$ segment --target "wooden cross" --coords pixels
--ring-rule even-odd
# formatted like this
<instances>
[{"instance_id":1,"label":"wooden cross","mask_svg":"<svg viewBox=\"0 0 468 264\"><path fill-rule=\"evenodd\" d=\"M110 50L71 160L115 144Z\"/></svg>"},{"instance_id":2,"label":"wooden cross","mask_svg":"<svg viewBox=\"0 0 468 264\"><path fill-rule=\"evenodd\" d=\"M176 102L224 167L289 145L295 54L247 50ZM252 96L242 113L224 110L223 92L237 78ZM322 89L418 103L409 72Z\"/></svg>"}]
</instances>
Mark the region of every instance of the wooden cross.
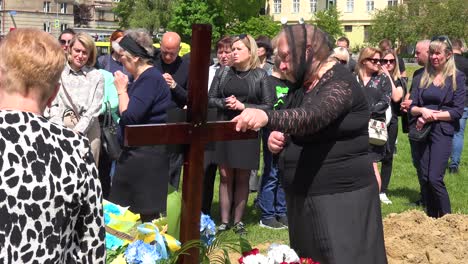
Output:
<instances>
[{"instance_id":1,"label":"wooden cross","mask_svg":"<svg viewBox=\"0 0 468 264\"><path fill-rule=\"evenodd\" d=\"M192 29L192 44L189 71L187 115L187 122L167 124L137 125L125 126L125 146L136 146L166 144L186 144L184 159L182 198L181 233L180 237L182 243L196 239L200 239L200 233L199 229L201 212L202 180L204 173L204 157L205 145L212 141L236 140L258 138L257 132L249 131L242 133L235 132L235 122L207 122L207 107L208 99L207 92L211 42L211 24L193 24ZM181 263L199 264L199 251L195 248L182 257Z\"/></svg>"}]
</instances>

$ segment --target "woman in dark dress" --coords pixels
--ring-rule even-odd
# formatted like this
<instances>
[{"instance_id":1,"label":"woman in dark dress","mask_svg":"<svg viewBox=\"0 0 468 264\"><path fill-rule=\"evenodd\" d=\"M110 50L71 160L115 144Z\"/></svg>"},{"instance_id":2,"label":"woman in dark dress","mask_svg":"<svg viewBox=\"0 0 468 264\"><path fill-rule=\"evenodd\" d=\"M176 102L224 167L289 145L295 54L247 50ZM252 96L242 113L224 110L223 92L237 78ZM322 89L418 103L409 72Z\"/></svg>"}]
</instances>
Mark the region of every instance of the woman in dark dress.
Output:
<instances>
[{"instance_id":1,"label":"woman in dark dress","mask_svg":"<svg viewBox=\"0 0 468 264\"><path fill-rule=\"evenodd\" d=\"M392 171L394 151L395 151L396 143L398 132L398 112L400 108L400 104L406 92L406 83L400 73L397 54L393 49L389 49L382 52L382 58L380 62L382 71L390 79L392 88L390 105L392 114L390 120L387 120L388 126L387 125L388 137L386 145L387 150L382 160L381 169L381 178L382 182L380 194L380 199L383 204L393 204L387 195L387 191Z\"/></svg>"},{"instance_id":2,"label":"woman in dark dress","mask_svg":"<svg viewBox=\"0 0 468 264\"><path fill-rule=\"evenodd\" d=\"M381 70L380 60L381 58L381 52L377 49L370 47L366 47L360 52L355 71L359 82L362 86L369 105L370 114L370 118L388 123L386 119L386 111L389 110L392 92L391 81ZM369 154L373 162L373 165L375 176L379 184L379 190L381 185L381 181L380 172L377 165L384 157L387 150L385 145L381 146L373 145L369 143Z\"/></svg>"},{"instance_id":3,"label":"woman in dark dress","mask_svg":"<svg viewBox=\"0 0 468 264\"><path fill-rule=\"evenodd\" d=\"M464 74L456 69L453 56L452 46L448 37L438 37L432 40L429 47L429 59L423 73L412 81L420 85L413 86L411 93L412 101L409 112L415 117L416 129L420 130L425 126L431 126L429 137L423 142L413 142L415 158L418 163L418 174L421 178L421 192L426 205L428 216L436 218L451 213L450 199L444 181L445 172L451 152L452 141L454 133L458 128L460 119L464 109L465 91L464 87L465 79Z\"/></svg>"},{"instance_id":4,"label":"woman in dark dress","mask_svg":"<svg viewBox=\"0 0 468 264\"><path fill-rule=\"evenodd\" d=\"M134 79L131 85L127 89L128 77L120 71L115 72L115 84L119 97L120 127L119 136L123 143L123 133L125 125L166 123L166 111L171 102L170 90L160 72L151 65L153 53L152 39L148 33L140 31L128 31L119 43L118 52L121 62ZM169 160L164 146L158 145L154 146L132 147L124 147L116 166L116 173L112 181L110 200L122 206L129 206L132 212L139 213L143 222L147 222L159 217L161 213L165 213L168 188L169 172Z\"/></svg>"},{"instance_id":5,"label":"woman in dark dress","mask_svg":"<svg viewBox=\"0 0 468 264\"><path fill-rule=\"evenodd\" d=\"M273 130L269 140L269 147L272 152L288 155L288 138L302 146L295 173L289 173L282 179L286 194L289 224L290 243L300 256L310 257L321 263L387 263L383 237L383 231L378 190L371 162L368 153L368 134L369 108L362 89L348 70L329 56L331 52L331 44L326 34L314 26L302 24L285 27L279 36L278 55L282 60L280 68L289 80L301 86L303 97L297 96L294 108L275 111L269 110L247 109L234 119L237 123L236 130L257 129L265 126Z\"/></svg>"},{"instance_id":6,"label":"woman in dark dress","mask_svg":"<svg viewBox=\"0 0 468 264\"><path fill-rule=\"evenodd\" d=\"M244 109L248 107L268 110L273 108L274 98L274 92L267 83L267 72L259 67L256 42L251 36L243 34L235 38L232 43L232 67L225 66L218 70L212 82L209 92L209 107L216 107L221 114L223 120L230 120L236 116ZM246 232L242 219L249 192L249 180L250 170L257 170L259 166L260 144L259 139L251 140L229 141L217 144L217 164L220 164L220 196L221 224L217 229L223 231L229 229L232 205L234 208L234 232L241 234Z\"/></svg>"}]
</instances>

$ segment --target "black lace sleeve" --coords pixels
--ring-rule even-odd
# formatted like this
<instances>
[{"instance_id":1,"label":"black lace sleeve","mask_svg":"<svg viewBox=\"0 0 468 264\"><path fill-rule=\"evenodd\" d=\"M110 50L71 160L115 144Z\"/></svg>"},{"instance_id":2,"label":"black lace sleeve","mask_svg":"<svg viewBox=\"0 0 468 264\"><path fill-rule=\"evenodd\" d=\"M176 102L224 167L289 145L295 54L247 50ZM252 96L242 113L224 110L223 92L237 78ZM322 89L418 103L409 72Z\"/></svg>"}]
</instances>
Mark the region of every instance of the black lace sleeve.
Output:
<instances>
[{"instance_id":1,"label":"black lace sleeve","mask_svg":"<svg viewBox=\"0 0 468 264\"><path fill-rule=\"evenodd\" d=\"M300 136L314 133L325 127L344 114L350 111L352 104L352 82L340 80L329 80L317 85L313 90L305 94L301 106L298 108L273 111L266 111L269 119L268 127L273 130L281 131L288 134Z\"/></svg>"}]
</instances>

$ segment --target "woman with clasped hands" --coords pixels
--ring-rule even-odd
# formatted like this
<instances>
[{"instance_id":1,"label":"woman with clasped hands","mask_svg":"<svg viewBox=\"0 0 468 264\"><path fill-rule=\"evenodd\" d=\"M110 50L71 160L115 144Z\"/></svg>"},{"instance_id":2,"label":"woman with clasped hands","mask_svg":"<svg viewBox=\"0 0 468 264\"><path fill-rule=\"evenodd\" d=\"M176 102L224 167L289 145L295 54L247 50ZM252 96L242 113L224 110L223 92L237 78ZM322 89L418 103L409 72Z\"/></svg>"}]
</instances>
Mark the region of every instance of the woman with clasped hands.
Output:
<instances>
[{"instance_id":1,"label":"woman with clasped hands","mask_svg":"<svg viewBox=\"0 0 468 264\"><path fill-rule=\"evenodd\" d=\"M129 30L116 46L120 61L133 78L133 82L128 86L128 77L120 71L115 72L114 76L119 100L119 110L121 117L120 121L119 140L123 143L125 125L146 124L158 124L166 122L166 113L171 101L171 96L169 88L162 75L152 64L152 59L154 50L151 36L144 30ZM169 160L164 146L159 145L154 146L124 147L116 166L116 173L112 181L110 200L122 206L130 206L131 211L140 214L142 222L147 222L160 217L160 213L165 213L169 178Z\"/></svg>"},{"instance_id":2,"label":"woman with clasped hands","mask_svg":"<svg viewBox=\"0 0 468 264\"><path fill-rule=\"evenodd\" d=\"M418 172L421 182L421 190L423 198L426 202L427 214L432 217L440 217L451 212L450 199L444 181L445 170L450 156L453 136L459 125L459 120L463 114L465 95L464 83L465 77L463 73L456 70L453 55L451 41L445 36L432 38L429 48L429 59L423 73L417 76L412 82L420 83L411 92L412 101L409 111L413 116L417 117L416 129L420 130L425 126L431 126L428 139L423 142L414 142L415 152L415 160L419 161Z\"/></svg>"},{"instance_id":3,"label":"woman with clasped hands","mask_svg":"<svg viewBox=\"0 0 468 264\"><path fill-rule=\"evenodd\" d=\"M269 138L269 147L272 152L288 155L288 138L303 147L298 158L296 172L282 177L282 183L285 190L288 212L290 242L292 247L304 257L310 257L321 263L347 263L351 260L355 263L387 263L383 237L383 230L377 184L368 152L368 134L369 108L362 89L349 71L330 56L331 52L331 44L326 34L316 27L309 25L295 25L285 27L279 36L278 55L281 59L280 69L290 81L301 87L303 95L294 98L290 108L276 111L271 110L247 109L234 119L238 131L267 127L274 131Z\"/></svg>"},{"instance_id":4,"label":"woman with clasped hands","mask_svg":"<svg viewBox=\"0 0 468 264\"><path fill-rule=\"evenodd\" d=\"M260 63L257 52L257 44L250 35L242 34L233 39L231 46L232 52L232 67L225 66L219 69L213 79L209 92L208 107L216 107L224 120L230 120L237 115L244 109L248 107L260 109L273 109L274 91L268 86L267 72L259 67ZM246 229L242 220L249 193L249 186L248 186L250 171L258 169L260 153L260 139L244 140L218 142L216 148L217 164L220 164L220 201L221 223L218 227L218 231L224 231L230 228L231 212L233 210L233 230L239 234L246 234Z\"/></svg>"}]
</instances>

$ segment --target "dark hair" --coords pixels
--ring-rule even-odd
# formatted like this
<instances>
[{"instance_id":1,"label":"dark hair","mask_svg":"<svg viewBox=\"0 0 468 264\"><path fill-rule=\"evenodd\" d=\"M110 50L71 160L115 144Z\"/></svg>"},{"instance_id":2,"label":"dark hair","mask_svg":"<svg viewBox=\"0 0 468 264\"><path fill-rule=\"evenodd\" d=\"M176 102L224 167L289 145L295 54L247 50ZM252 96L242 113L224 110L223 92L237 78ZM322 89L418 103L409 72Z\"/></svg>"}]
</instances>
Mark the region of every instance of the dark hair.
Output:
<instances>
[{"instance_id":1,"label":"dark hair","mask_svg":"<svg viewBox=\"0 0 468 264\"><path fill-rule=\"evenodd\" d=\"M339 38L338 37L337 42L344 42L342 41L346 42L347 47L349 48L350 42L348 38L344 36L343 36Z\"/></svg>"},{"instance_id":2,"label":"dark hair","mask_svg":"<svg viewBox=\"0 0 468 264\"><path fill-rule=\"evenodd\" d=\"M379 48L383 51L390 49L392 49L392 45L393 46L391 41L387 39L384 39L379 42Z\"/></svg>"},{"instance_id":3,"label":"dark hair","mask_svg":"<svg viewBox=\"0 0 468 264\"><path fill-rule=\"evenodd\" d=\"M226 37L222 37L216 44L216 50L218 51L219 49L228 47L230 48L232 44L232 37L228 36L224 36Z\"/></svg>"},{"instance_id":4,"label":"dark hair","mask_svg":"<svg viewBox=\"0 0 468 264\"><path fill-rule=\"evenodd\" d=\"M270 59L269 58L273 55L273 50L271 45L271 41L269 37L262 35L260 35L255 39L256 43L259 48L261 47L265 48L266 54L266 58Z\"/></svg>"},{"instance_id":5,"label":"dark hair","mask_svg":"<svg viewBox=\"0 0 468 264\"><path fill-rule=\"evenodd\" d=\"M462 49L463 45L463 44L462 40L457 38L453 38L451 42L452 42L452 47L455 49Z\"/></svg>"},{"instance_id":6,"label":"dark hair","mask_svg":"<svg viewBox=\"0 0 468 264\"><path fill-rule=\"evenodd\" d=\"M60 34L58 38L60 40L62 35L65 34L70 34L74 36L76 35L76 32L71 28L67 28L63 30Z\"/></svg>"}]
</instances>

